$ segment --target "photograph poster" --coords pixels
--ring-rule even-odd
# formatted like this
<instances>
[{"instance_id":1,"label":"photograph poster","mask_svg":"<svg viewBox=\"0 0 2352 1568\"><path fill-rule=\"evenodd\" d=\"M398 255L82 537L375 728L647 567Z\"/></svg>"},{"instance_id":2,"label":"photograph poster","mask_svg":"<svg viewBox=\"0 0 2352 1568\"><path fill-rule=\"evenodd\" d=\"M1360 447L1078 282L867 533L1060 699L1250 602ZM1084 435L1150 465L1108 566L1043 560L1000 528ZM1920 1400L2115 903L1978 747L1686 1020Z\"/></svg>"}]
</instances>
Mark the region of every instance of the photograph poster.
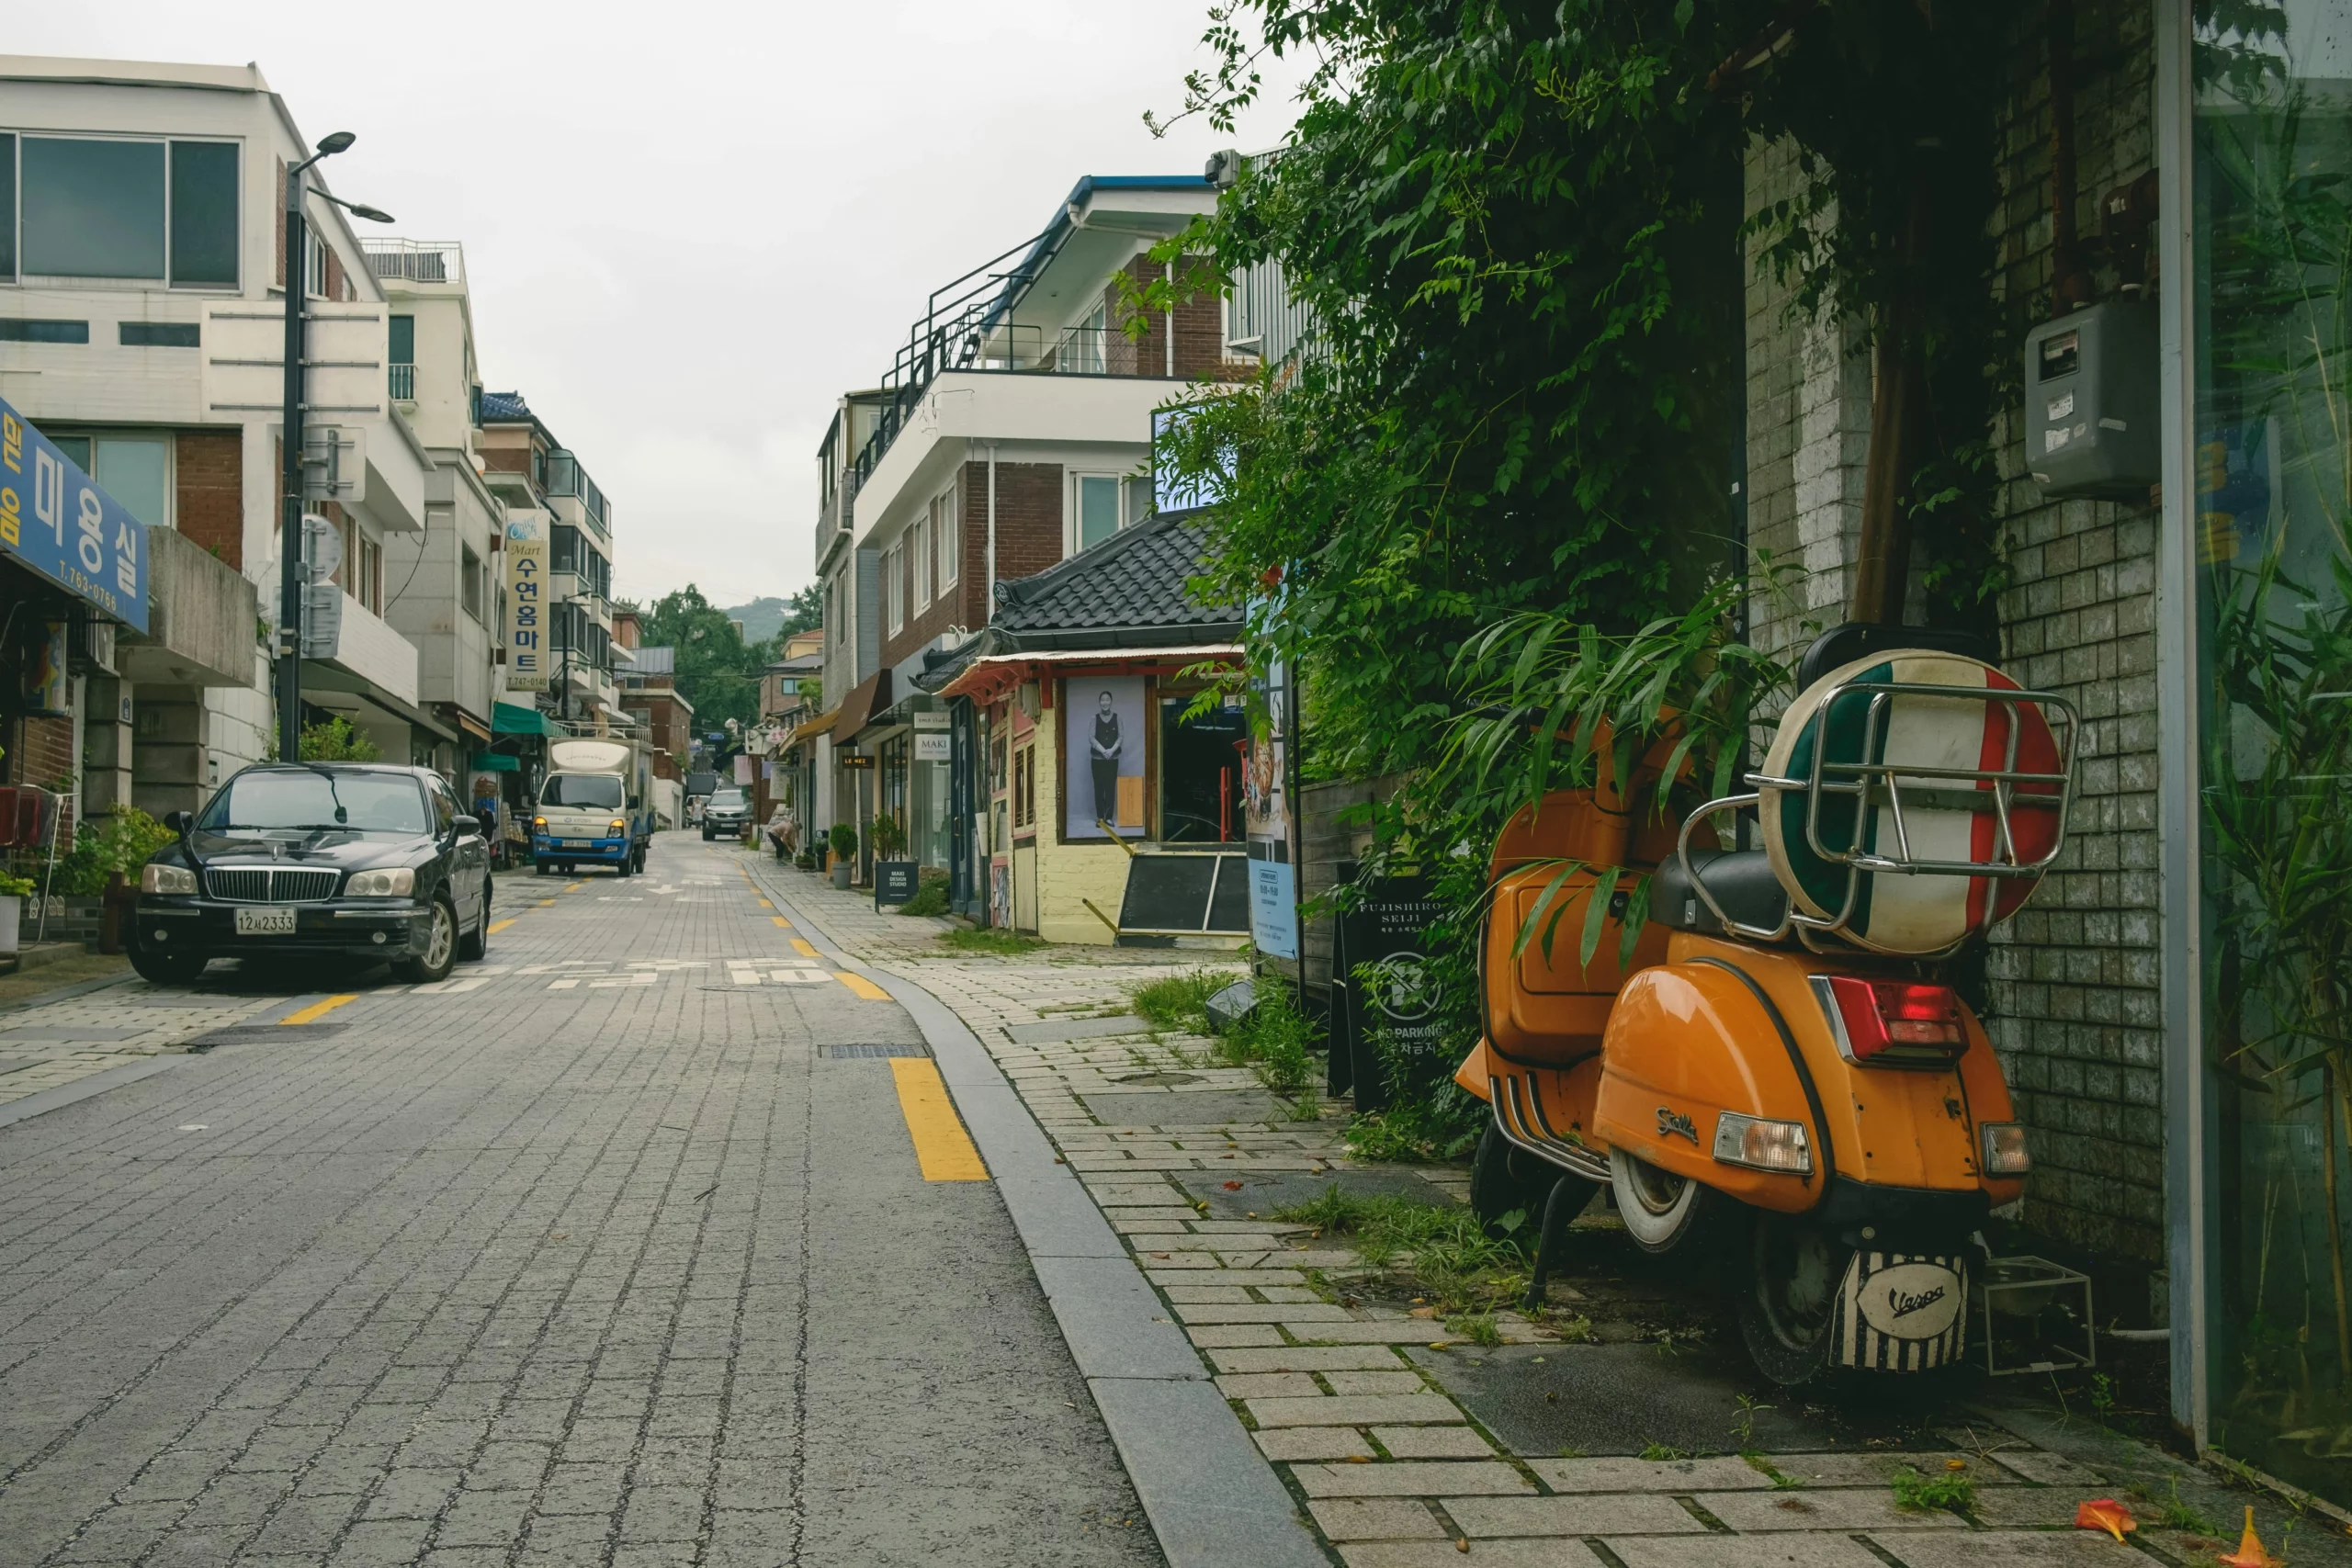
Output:
<instances>
[{"instance_id":1,"label":"photograph poster","mask_svg":"<svg viewBox=\"0 0 2352 1568\"><path fill-rule=\"evenodd\" d=\"M1065 833L1069 840L1102 840L1107 837L1097 820L1114 823L1122 836L1139 837L1144 829L1143 801L1147 754L1145 679L1139 676L1071 678L1064 682Z\"/></svg>"}]
</instances>

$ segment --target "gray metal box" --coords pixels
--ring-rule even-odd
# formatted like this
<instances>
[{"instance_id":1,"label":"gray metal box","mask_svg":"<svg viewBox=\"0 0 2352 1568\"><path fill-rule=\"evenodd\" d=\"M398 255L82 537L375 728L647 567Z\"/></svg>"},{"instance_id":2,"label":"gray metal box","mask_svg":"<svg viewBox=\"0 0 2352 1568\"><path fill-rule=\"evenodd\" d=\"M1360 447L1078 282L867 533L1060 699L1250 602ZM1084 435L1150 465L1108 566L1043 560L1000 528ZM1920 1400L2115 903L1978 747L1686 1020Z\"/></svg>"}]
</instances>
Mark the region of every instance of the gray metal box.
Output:
<instances>
[{"instance_id":1,"label":"gray metal box","mask_svg":"<svg viewBox=\"0 0 2352 1568\"><path fill-rule=\"evenodd\" d=\"M2154 308L2132 300L2114 300L2089 307L2035 328L2027 338L2024 367L2026 466L2048 497L2142 500L2161 477L2160 404L2157 325Z\"/></svg>"}]
</instances>

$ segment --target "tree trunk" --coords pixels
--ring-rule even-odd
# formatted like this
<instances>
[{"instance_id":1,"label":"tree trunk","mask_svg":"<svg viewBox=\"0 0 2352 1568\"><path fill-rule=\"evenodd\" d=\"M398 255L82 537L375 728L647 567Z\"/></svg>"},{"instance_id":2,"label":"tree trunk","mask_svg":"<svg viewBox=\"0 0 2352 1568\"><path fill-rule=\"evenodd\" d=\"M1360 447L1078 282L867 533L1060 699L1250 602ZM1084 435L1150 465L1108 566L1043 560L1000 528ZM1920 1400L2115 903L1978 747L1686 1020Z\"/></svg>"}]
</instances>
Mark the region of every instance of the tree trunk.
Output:
<instances>
[{"instance_id":1,"label":"tree trunk","mask_svg":"<svg viewBox=\"0 0 2352 1568\"><path fill-rule=\"evenodd\" d=\"M1930 196L1924 185L1913 185L1902 247L1902 265L1907 276L1895 301L1883 311L1873 348L1873 394L1860 531L1849 619L1863 623L1900 625L1906 595L1910 550L1906 494L1924 446L1928 394L1919 322L1917 264L1927 249L1931 218Z\"/></svg>"}]
</instances>

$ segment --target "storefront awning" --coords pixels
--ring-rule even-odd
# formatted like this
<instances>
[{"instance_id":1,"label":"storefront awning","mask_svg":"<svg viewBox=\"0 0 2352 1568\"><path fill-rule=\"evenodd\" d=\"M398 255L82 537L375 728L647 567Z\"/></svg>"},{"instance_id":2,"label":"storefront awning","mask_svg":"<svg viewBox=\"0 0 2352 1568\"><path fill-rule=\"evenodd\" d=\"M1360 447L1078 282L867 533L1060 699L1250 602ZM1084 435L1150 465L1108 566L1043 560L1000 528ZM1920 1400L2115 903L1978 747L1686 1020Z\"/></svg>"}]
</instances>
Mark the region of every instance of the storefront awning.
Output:
<instances>
[{"instance_id":1,"label":"storefront awning","mask_svg":"<svg viewBox=\"0 0 2352 1568\"><path fill-rule=\"evenodd\" d=\"M886 668L854 688L836 711L835 735L844 739L852 739L867 726L874 715L890 707L891 672Z\"/></svg>"},{"instance_id":2,"label":"storefront awning","mask_svg":"<svg viewBox=\"0 0 2352 1568\"><path fill-rule=\"evenodd\" d=\"M1126 672L1168 671L1213 660L1239 661L1245 650L1238 644L1210 644L1156 649L1052 649L989 656L975 660L937 694L942 697L966 697L978 704L992 701L1026 676L1033 667L1113 669Z\"/></svg>"},{"instance_id":3,"label":"storefront awning","mask_svg":"<svg viewBox=\"0 0 2352 1568\"><path fill-rule=\"evenodd\" d=\"M794 729L783 743L787 750L834 728L842 710L838 707L807 721Z\"/></svg>"},{"instance_id":4,"label":"storefront awning","mask_svg":"<svg viewBox=\"0 0 2352 1568\"><path fill-rule=\"evenodd\" d=\"M569 734L535 707L525 707L504 703L493 705L492 728L495 734L537 736L563 739Z\"/></svg>"}]
</instances>

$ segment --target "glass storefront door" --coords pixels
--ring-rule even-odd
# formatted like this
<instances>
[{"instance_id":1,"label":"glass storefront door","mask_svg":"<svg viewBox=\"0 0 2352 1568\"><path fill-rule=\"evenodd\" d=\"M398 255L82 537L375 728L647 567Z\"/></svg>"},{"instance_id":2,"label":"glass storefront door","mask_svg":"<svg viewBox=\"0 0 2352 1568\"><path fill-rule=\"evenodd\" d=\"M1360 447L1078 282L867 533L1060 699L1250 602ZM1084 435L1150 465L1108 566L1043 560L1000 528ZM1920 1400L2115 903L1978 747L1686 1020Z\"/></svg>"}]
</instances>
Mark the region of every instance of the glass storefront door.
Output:
<instances>
[{"instance_id":1,"label":"glass storefront door","mask_svg":"<svg viewBox=\"0 0 2352 1568\"><path fill-rule=\"evenodd\" d=\"M2196 592L2196 773L2204 1064L2216 1113L2208 1182L2217 1257L2208 1306L2211 1443L2227 1454L2342 1504L2352 1497L2352 6L2340 0L2288 0L2284 6L2196 6L2192 57L2193 493L2187 546Z\"/></svg>"}]
</instances>

